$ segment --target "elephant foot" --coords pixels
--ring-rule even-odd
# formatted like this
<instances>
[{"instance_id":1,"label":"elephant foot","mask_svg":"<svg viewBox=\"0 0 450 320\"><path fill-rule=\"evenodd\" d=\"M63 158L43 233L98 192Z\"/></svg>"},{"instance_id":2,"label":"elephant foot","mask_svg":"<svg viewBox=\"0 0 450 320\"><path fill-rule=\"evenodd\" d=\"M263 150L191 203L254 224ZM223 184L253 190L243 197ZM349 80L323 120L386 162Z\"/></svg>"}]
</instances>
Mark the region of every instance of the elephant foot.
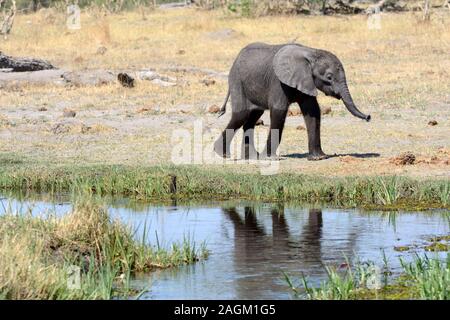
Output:
<instances>
[{"instance_id":1,"label":"elephant foot","mask_svg":"<svg viewBox=\"0 0 450 320\"><path fill-rule=\"evenodd\" d=\"M257 160L259 157L259 153L254 148L244 147L242 151L242 158L245 160Z\"/></svg>"},{"instance_id":2,"label":"elephant foot","mask_svg":"<svg viewBox=\"0 0 450 320\"><path fill-rule=\"evenodd\" d=\"M214 150L217 155L223 158L227 159L231 158L231 155L228 153L224 152L220 152L216 150Z\"/></svg>"},{"instance_id":3,"label":"elephant foot","mask_svg":"<svg viewBox=\"0 0 450 320\"><path fill-rule=\"evenodd\" d=\"M231 156L229 152L230 151L224 150L223 146L222 141L219 141L214 144L214 152L219 156L225 158L230 158Z\"/></svg>"},{"instance_id":4,"label":"elephant foot","mask_svg":"<svg viewBox=\"0 0 450 320\"><path fill-rule=\"evenodd\" d=\"M255 154L247 154L242 158L245 160L256 160L260 159L260 157L258 153L253 153Z\"/></svg>"},{"instance_id":5,"label":"elephant foot","mask_svg":"<svg viewBox=\"0 0 450 320\"><path fill-rule=\"evenodd\" d=\"M326 159L330 158L330 156L322 152L320 153L313 153L308 155L307 160L312 161L317 161Z\"/></svg>"}]
</instances>

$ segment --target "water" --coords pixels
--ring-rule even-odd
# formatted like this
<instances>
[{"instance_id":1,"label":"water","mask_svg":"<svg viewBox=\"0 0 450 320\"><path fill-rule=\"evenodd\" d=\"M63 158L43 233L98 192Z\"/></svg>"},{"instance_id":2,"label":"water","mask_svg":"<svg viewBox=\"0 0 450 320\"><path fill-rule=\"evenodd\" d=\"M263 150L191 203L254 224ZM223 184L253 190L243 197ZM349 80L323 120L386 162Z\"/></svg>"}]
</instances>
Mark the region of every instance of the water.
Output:
<instances>
[{"instance_id":1,"label":"water","mask_svg":"<svg viewBox=\"0 0 450 320\"><path fill-rule=\"evenodd\" d=\"M410 258L414 252L423 253L427 238L431 236L449 234L449 212L439 211L422 213L404 212L398 214L326 208L310 209L287 204L240 202L222 202L191 206L182 205L160 206L141 204L125 199L108 199L110 216L133 226L137 230L136 235L140 239L146 229L148 243L168 246L173 242L181 242L186 236L198 244L205 242L210 254L207 260L192 265L137 275L132 283L138 288L146 287L151 288L140 298L145 299L288 299L292 297L282 272L297 280L303 272L309 279L312 285L316 285L326 278L325 265L339 266L345 262L345 256L354 261L357 257L363 261L371 260L382 268L382 250L387 257L391 271L397 274L400 270L398 257ZM33 215L47 212L62 215L70 210L70 202L59 199L52 202L36 196L34 200L16 200L12 198L0 199L0 211L30 211ZM394 246L408 246L413 248L407 252L396 252Z\"/></svg>"}]
</instances>

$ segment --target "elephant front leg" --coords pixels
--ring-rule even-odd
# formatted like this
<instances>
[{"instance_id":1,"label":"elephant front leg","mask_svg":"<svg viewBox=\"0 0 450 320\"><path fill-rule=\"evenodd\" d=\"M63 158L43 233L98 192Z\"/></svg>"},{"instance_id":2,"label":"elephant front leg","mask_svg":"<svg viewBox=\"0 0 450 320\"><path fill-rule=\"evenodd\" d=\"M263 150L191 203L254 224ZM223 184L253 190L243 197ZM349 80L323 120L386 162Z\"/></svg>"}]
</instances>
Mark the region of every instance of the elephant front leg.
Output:
<instances>
[{"instance_id":1,"label":"elephant front leg","mask_svg":"<svg viewBox=\"0 0 450 320\"><path fill-rule=\"evenodd\" d=\"M261 157L276 157L276 152L280 143L285 122L287 113L287 107L282 109L278 109L272 108L270 112L270 120L271 120L269 133L267 141L266 147Z\"/></svg>"},{"instance_id":2,"label":"elephant front leg","mask_svg":"<svg viewBox=\"0 0 450 320\"><path fill-rule=\"evenodd\" d=\"M321 113L319 105L315 97L308 96L300 103L300 107L303 114L307 130L308 138L308 147L309 151L308 160L313 161L327 159L329 156L325 154L322 150L321 144L320 131Z\"/></svg>"}]
</instances>

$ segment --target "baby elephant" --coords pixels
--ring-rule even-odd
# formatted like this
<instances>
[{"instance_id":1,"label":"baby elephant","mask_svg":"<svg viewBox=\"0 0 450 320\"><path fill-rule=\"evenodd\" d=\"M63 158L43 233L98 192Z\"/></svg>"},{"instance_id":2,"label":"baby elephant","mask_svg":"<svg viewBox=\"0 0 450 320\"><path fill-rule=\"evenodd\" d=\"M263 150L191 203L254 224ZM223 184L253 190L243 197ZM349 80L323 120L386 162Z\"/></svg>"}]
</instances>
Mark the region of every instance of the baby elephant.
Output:
<instances>
[{"instance_id":1,"label":"baby elephant","mask_svg":"<svg viewBox=\"0 0 450 320\"><path fill-rule=\"evenodd\" d=\"M229 123L214 145L215 152L221 156L230 157L230 143L236 131L243 126L244 134L242 145L242 156L246 159L255 159L275 156L281 137L289 105L295 101L299 104L307 126L309 155L307 160L320 160L328 157L321 149L320 130L321 112L316 98L318 89L328 95L342 100L350 113L359 118L369 121L371 117L360 112L355 105L348 89L344 69L338 58L331 53L323 50L310 48L299 44L269 45L262 43L254 43L243 48L234 62L229 75L229 88L225 102L221 109L220 115L224 114L227 101L231 95L232 109L232 115ZM266 147L262 155L258 154L254 146L254 128L257 121L268 108L270 112L270 129Z\"/></svg>"}]
</instances>

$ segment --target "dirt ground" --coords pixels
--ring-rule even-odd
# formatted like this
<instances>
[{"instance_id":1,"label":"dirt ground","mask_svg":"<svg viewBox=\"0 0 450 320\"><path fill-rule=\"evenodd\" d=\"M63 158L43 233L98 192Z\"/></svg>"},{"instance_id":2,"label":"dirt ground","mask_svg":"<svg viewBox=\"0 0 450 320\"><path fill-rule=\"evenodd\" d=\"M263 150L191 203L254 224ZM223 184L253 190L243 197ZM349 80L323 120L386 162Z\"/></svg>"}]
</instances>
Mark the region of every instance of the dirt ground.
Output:
<instances>
[{"instance_id":1,"label":"dirt ground","mask_svg":"<svg viewBox=\"0 0 450 320\"><path fill-rule=\"evenodd\" d=\"M189 135L192 146L199 141L205 154L212 150L211 145L230 118L230 105L222 118L208 111L211 106L221 106L227 90L227 81L222 75L205 72L205 67L221 73L227 73L240 48L251 42L285 43L293 40L306 45L332 51L343 61L352 94L360 110L372 116L372 121L367 123L352 116L339 101L320 95L319 104L332 110L322 118L322 145L325 152L337 156L314 163L306 159L307 139L304 123L297 106L290 106L295 115L288 117L279 152L281 156L280 169L286 172L344 176L348 175L393 174L421 177L450 177L450 13L436 12L430 24L424 24L412 13L382 15L380 31L368 28L365 16L327 17L274 17L247 19L231 17L222 12L205 12L192 9L175 9L150 11L144 19L137 12L99 18L93 12L82 15L82 30L75 32L64 31L64 18L56 12L43 12L18 18L12 34L1 46L7 55L43 57L64 70L109 70L115 74L121 71L134 72L151 69L172 80L176 85L166 87L147 80L137 80L135 88L124 88L117 81L101 85L72 85L57 83L33 83L10 80L4 82L0 72L0 152L32 162L52 163L157 165L171 163L172 155L180 145L180 135ZM259 150L263 146L270 122L267 111L263 116L264 125L257 127ZM402 165L392 159L405 152L412 152L416 158L412 165ZM258 165L229 160L224 165L236 165L237 170L254 170ZM212 166L209 154L201 161L196 150L192 156L192 162ZM234 140L240 142L240 133Z\"/></svg>"}]
</instances>

